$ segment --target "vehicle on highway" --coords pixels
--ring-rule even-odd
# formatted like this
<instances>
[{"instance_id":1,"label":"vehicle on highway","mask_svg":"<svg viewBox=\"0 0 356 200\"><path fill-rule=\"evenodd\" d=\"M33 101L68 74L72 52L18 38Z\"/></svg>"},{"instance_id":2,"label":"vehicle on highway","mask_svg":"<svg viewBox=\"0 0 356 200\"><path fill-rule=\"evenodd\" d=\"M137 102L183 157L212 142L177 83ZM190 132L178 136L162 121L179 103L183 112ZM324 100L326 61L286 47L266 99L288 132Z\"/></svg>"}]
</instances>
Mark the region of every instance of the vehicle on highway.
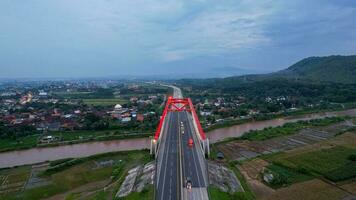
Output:
<instances>
[{"instance_id":1,"label":"vehicle on highway","mask_svg":"<svg viewBox=\"0 0 356 200\"><path fill-rule=\"evenodd\" d=\"M189 190L191 190L192 186L192 182L189 176L188 178L187 176L186 181L186 188Z\"/></svg>"},{"instance_id":2,"label":"vehicle on highway","mask_svg":"<svg viewBox=\"0 0 356 200\"><path fill-rule=\"evenodd\" d=\"M188 146L191 147L193 147L194 142L192 138L189 138L188 142Z\"/></svg>"}]
</instances>

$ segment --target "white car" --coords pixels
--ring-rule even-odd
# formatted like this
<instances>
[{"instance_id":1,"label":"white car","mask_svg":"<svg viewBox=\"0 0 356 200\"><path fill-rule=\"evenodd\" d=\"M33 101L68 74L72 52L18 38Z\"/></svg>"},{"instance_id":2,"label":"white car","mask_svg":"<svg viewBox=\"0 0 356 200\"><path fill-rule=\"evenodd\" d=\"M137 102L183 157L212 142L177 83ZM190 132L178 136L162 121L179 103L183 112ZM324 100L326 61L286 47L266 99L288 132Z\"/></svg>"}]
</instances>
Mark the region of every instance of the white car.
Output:
<instances>
[{"instance_id":1,"label":"white car","mask_svg":"<svg viewBox=\"0 0 356 200\"><path fill-rule=\"evenodd\" d=\"M193 189L192 188L192 183L190 178L188 176L186 179L186 188L189 190Z\"/></svg>"}]
</instances>

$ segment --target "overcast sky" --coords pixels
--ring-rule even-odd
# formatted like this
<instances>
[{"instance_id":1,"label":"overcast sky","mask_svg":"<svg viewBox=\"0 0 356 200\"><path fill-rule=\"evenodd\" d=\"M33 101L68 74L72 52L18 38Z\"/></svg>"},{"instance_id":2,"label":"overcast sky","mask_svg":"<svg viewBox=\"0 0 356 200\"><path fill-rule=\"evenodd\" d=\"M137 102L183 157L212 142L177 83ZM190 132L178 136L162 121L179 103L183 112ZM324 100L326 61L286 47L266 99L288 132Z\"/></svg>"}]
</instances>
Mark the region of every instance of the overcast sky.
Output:
<instances>
[{"instance_id":1,"label":"overcast sky","mask_svg":"<svg viewBox=\"0 0 356 200\"><path fill-rule=\"evenodd\" d=\"M273 71L284 68L305 57L338 54L345 55L356 54L356 0L350 0L185 0L20 0L0 0L0 78L31 77L91 77L102 76L160 74L191 73L230 68L238 68L260 72Z\"/></svg>"}]
</instances>

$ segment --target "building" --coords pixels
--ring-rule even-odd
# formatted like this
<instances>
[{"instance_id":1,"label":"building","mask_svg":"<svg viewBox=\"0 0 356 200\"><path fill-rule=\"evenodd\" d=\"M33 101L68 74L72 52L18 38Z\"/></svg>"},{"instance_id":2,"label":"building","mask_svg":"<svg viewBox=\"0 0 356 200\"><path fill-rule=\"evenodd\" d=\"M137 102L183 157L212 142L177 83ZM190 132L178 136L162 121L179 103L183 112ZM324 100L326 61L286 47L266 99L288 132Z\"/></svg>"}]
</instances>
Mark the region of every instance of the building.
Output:
<instances>
[{"instance_id":1,"label":"building","mask_svg":"<svg viewBox=\"0 0 356 200\"><path fill-rule=\"evenodd\" d=\"M126 123L126 122L130 122L131 121L131 117L125 117L121 119L121 122Z\"/></svg>"},{"instance_id":2,"label":"building","mask_svg":"<svg viewBox=\"0 0 356 200\"><path fill-rule=\"evenodd\" d=\"M136 120L141 122L144 121L144 117L143 114L137 114Z\"/></svg>"},{"instance_id":3,"label":"building","mask_svg":"<svg viewBox=\"0 0 356 200\"><path fill-rule=\"evenodd\" d=\"M273 174L269 173L265 173L267 174L264 174L263 179L266 183L271 183L272 182L274 178Z\"/></svg>"},{"instance_id":4,"label":"building","mask_svg":"<svg viewBox=\"0 0 356 200\"><path fill-rule=\"evenodd\" d=\"M119 111L122 110L122 106L120 104L116 104L114 108L115 111Z\"/></svg>"}]
</instances>

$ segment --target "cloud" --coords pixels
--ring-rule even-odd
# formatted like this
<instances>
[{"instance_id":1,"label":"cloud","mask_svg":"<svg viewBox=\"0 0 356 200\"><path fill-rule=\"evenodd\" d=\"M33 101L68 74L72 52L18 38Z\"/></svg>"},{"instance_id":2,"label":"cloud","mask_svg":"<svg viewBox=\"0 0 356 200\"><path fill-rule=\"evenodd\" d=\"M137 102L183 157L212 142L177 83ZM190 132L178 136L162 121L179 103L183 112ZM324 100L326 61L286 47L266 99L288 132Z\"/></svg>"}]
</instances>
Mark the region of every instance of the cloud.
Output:
<instances>
[{"instance_id":1,"label":"cloud","mask_svg":"<svg viewBox=\"0 0 356 200\"><path fill-rule=\"evenodd\" d=\"M158 56L162 55L162 49L166 49L168 54L174 53L181 55L175 58L183 59L188 57L215 54L219 54L244 48L257 48L262 45L267 44L270 40L263 32L264 24L273 11L262 6L257 9L246 5L239 7L237 4L234 8L218 6L196 13L187 20L181 21L167 34L166 39L167 42L163 44L163 48L161 47L158 48ZM166 60L163 56L163 61L167 61Z\"/></svg>"},{"instance_id":2,"label":"cloud","mask_svg":"<svg viewBox=\"0 0 356 200\"><path fill-rule=\"evenodd\" d=\"M26 1L14 0L2 0L0 4L0 69L5 76L16 76L22 73L40 75L69 74L61 71L72 71L79 75L97 75L99 66L101 75L110 74L114 71L129 73L150 73L153 65L158 71L168 66L179 66L187 70L230 66L244 68L267 68L271 70L287 66L306 56L336 54L350 54L356 52L356 2L349 0L334 0L330 1L316 0L311 1L303 0L266 0L262 1L248 0L139 0L132 1L122 0L70 0L52 1L30 0Z\"/></svg>"}]
</instances>

